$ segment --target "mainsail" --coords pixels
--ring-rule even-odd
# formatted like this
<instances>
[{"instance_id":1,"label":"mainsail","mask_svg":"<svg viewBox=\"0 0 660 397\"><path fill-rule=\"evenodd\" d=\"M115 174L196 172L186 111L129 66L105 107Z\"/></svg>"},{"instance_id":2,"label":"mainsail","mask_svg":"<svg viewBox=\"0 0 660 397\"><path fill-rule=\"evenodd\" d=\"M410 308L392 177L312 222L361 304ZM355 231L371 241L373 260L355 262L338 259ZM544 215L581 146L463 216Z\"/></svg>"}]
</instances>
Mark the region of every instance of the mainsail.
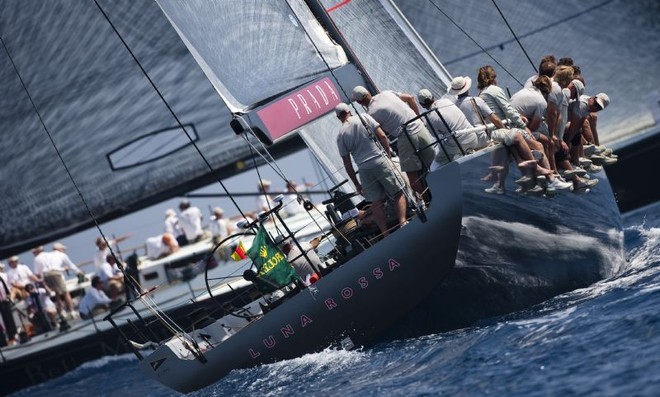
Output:
<instances>
[{"instance_id":1,"label":"mainsail","mask_svg":"<svg viewBox=\"0 0 660 397\"><path fill-rule=\"evenodd\" d=\"M450 80L448 73L423 42L391 1L284 1L278 2L242 1L211 2L200 0L183 2L171 0L156 0L233 114L243 114L261 106L256 112L259 117L251 117L250 122L256 124L260 121L267 125L271 138L276 139L298 127L303 127L299 131L314 154L336 180L344 179L335 144L336 121L334 116L319 117L332 110L338 100L331 101L324 106L310 106L313 116L273 132L263 114L272 109L272 117L280 121L300 118L297 112L286 112L288 100L309 91L308 84L329 81L342 96L341 100L346 101L351 90L360 80L349 78L342 80L339 70L349 64L342 48L335 44L344 38L377 83L382 88L413 92L421 88L429 88L438 92L444 92ZM330 38L318 21L324 19L325 10L330 10L330 17L339 27L343 36ZM398 55L393 58L389 52L394 52Z\"/></svg>"},{"instance_id":2,"label":"mainsail","mask_svg":"<svg viewBox=\"0 0 660 397\"><path fill-rule=\"evenodd\" d=\"M211 2L200 0L185 1L156 0L230 111L243 121L242 128L265 130L268 140L277 140L296 129L329 112L339 103L347 99L342 85L352 86L363 82L356 69L350 65L343 48L332 41L303 1L264 2L260 0Z\"/></svg>"},{"instance_id":3,"label":"mainsail","mask_svg":"<svg viewBox=\"0 0 660 397\"><path fill-rule=\"evenodd\" d=\"M205 185L239 171L237 160L250 158L250 149L229 127L231 116L202 71L156 4L148 1L130 2L98 1L99 5L108 16L108 21L94 1L50 2L27 0L22 2L0 1L0 39L0 126L5 142L0 148L3 165L0 169L0 259L92 226L93 220L64 167L64 162L94 217L101 222L115 218ZM211 171L193 147L167 106L171 107L215 171ZM299 140L289 140L286 145L275 145L271 152L284 154L303 147ZM161 100L120 39L120 35L167 101Z\"/></svg>"}]
</instances>

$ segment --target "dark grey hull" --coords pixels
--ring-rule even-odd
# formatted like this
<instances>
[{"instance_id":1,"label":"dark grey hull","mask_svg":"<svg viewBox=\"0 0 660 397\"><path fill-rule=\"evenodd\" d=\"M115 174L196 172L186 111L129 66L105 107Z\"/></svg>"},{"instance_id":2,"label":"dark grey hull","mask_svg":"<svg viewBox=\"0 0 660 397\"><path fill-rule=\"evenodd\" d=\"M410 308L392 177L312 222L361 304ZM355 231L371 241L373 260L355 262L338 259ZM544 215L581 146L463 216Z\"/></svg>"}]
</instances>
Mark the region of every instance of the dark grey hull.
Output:
<instances>
[{"instance_id":1,"label":"dark grey hull","mask_svg":"<svg viewBox=\"0 0 660 397\"><path fill-rule=\"evenodd\" d=\"M520 172L511 164L504 195L487 194L484 190L494 183L480 180L488 173L492 152L485 152L465 160L459 160L463 194L462 207L462 226L456 264L452 272L429 297L386 335L387 338L411 337L465 327L483 319L512 312L529 307L562 293L586 286L615 274L621 269L625 261L621 218L610 186L604 171L594 175L601 182L585 194L576 194L566 190L560 191L552 198L530 196L516 193L515 179L520 178Z\"/></svg>"},{"instance_id":2,"label":"dark grey hull","mask_svg":"<svg viewBox=\"0 0 660 397\"><path fill-rule=\"evenodd\" d=\"M145 372L175 390L189 392L213 383L232 370L296 357L332 346L352 347L372 344L388 328L426 298L450 272L454 265L459 238L461 206L459 165L454 164L429 176L430 188L437 198L427 212L427 223L417 219L324 276L311 288L300 292L248 325L225 341L204 353L204 360L195 359L191 354L186 358L177 357L168 346L162 346L140 363ZM458 188L443 192L443 186L454 186Z\"/></svg>"}]
</instances>

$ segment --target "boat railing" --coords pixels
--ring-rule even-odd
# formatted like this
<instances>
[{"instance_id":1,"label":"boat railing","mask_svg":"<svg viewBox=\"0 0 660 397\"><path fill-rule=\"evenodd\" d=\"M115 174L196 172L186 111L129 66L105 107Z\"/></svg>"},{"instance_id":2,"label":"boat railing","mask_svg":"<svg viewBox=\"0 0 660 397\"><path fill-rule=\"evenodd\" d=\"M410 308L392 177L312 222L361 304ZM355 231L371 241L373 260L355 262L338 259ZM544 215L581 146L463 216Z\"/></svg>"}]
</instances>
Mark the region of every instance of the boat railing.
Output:
<instances>
[{"instance_id":1,"label":"boat railing","mask_svg":"<svg viewBox=\"0 0 660 397\"><path fill-rule=\"evenodd\" d=\"M490 139L490 131L496 129L495 125L491 123L484 125L480 125L464 129L452 131L447 122L437 108L433 108L411 119L402 125L402 130L408 140L410 138L408 131L408 125L418 120L422 120L426 125L435 139L428 145L420 148L414 153L421 158L421 153L427 150L434 150L437 144L450 162L453 161L453 156L450 155L446 147L448 140L452 139L462 156L469 154L463 147L458 140L458 136L485 131ZM431 119L432 115L436 115L445 127L446 132L438 131ZM509 119L502 120L504 125L510 124Z\"/></svg>"}]
</instances>

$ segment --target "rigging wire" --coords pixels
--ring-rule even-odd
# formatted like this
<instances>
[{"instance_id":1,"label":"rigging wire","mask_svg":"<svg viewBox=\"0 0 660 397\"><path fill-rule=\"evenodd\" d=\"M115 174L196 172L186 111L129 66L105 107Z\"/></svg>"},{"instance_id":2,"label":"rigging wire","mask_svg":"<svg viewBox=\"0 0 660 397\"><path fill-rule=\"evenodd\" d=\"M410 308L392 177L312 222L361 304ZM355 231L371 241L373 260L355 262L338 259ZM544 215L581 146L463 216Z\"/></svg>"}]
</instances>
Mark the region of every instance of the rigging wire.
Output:
<instances>
[{"instance_id":1,"label":"rigging wire","mask_svg":"<svg viewBox=\"0 0 660 397\"><path fill-rule=\"evenodd\" d=\"M532 60L528 54L525 48L520 41L518 37L497 4L495 0L492 0L492 2L512 34L523 52L532 66L533 70L537 73L538 73L538 71Z\"/></svg>"},{"instance_id":2,"label":"rigging wire","mask_svg":"<svg viewBox=\"0 0 660 397\"><path fill-rule=\"evenodd\" d=\"M96 217L78 185L62 155L50 131L46 125L41 114L36 105L28 89L26 84L21 75L16 64L15 63L3 38L0 35L0 41L7 55L27 97L35 112L57 155L76 191L87 211L95 226L107 244L107 240L101 229ZM113 256L115 255L108 243L108 246Z\"/></svg>"},{"instance_id":3,"label":"rigging wire","mask_svg":"<svg viewBox=\"0 0 660 397\"><path fill-rule=\"evenodd\" d=\"M76 182L54 139L34 101L26 85L2 36L0 36L0 41L25 92L28 99L32 106L58 157L82 202L94 223L96 228L107 243L107 239L102 230L89 204L86 200L80 188ZM130 280L129 286L141 297L144 291L138 291L140 285L131 276L127 274L123 266L118 266L126 278ZM169 321L165 320L166 316L157 312L154 309L148 308L157 318L161 318L166 327L172 329ZM112 255L117 258L110 244L107 245Z\"/></svg>"},{"instance_id":4,"label":"rigging wire","mask_svg":"<svg viewBox=\"0 0 660 397\"><path fill-rule=\"evenodd\" d=\"M346 98L350 98L350 97L342 84L341 84L334 71L330 66L328 62L307 30L303 28L303 31L319 56L325 65L327 69L333 77ZM381 150L384 154L385 150L380 144L377 139L361 116L360 120L372 139ZM301 26L304 26L288 0L285 2L292 13L292 14L297 21ZM389 168L393 170L395 176L400 183L405 186L405 184L399 176L395 167L389 162L388 164ZM414 197L410 197L410 196L405 188L403 192L410 202L415 202ZM358 113L356 108L353 104L352 106L357 116ZM365 71L365 79L371 80L368 75L367 76ZM389 155L389 153L385 154Z\"/></svg>"},{"instance_id":5,"label":"rigging wire","mask_svg":"<svg viewBox=\"0 0 660 397\"><path fill-rule=\"evenodd\" d=\"M428 1L453 24L468 38L484 53L489 57L503 70L515 81L523 87L523 83L518 80L518 79L487 50L482 46L466 31L452 18L439 7L433 0Z\"/></svg>"}]
</instances>

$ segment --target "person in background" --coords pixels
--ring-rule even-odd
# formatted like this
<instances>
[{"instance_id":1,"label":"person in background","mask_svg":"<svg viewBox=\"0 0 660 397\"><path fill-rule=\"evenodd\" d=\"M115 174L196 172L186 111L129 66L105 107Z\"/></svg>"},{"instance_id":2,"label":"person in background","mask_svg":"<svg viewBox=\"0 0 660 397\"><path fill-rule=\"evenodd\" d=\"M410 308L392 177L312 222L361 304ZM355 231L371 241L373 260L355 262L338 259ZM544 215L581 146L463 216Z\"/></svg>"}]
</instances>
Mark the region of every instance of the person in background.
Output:
<instances>
[{"instance_id":1,"label":"person in background","mask_svg":"<svg viewBox=\"0 0 660 397\"><path fill-rule=\"evenodd\" d=\"M13 308L11 296L11 287L7 276L4 272L5 267L4 263L0 262L0 347L16 344L17 336L17 328L13 313Z\"/></svg>"},{"instance_id":2,"label":"person in background","mask_svg":"<svg viewBox=\"0 0 660 397\"><path fill-rule=\"evenodd\" d=\"M220 242L227 237L230 233L229 221L224 217L224 213L223 209L219 207L215 207L213 210L213 216L211 217L210 228L211 233L214 244L216 244Z\"/></svg>"},{"instance_id":3,"label":"person in background","mask_svg":"<svg viewBox=\"0 0 660 397\"><path fill-rule=\"evenodd\" d=\"M176 237L178 244L181 245L183 238L183 232L180 227L178 223L178 218L176 214L175 210L170 208L165 211L164 233L168 233Z\"/></svg>"},{"instance_id":4,"label":"person in background","mask_svg":"<svg viewBox=\"0 0 660 397\"><path fill-rule=\"evenodd\" d=\"M103 283L99 276L94 276L91 282L91 286L87 288L84 296L79 303L79 311L81 319L89 319L98 314L108 310L112 301L105 293L103 287Z\"/></svg>"},{"instance_id":5,"label":"person in background","mask_svg":"<svg viewBox=\"0 0 660 397\"><path fill-rule=\"evenodd\" d=\"M33 324L43 332L57 327L57 323L58 311L56 305L54 304L45 288L36 288L34 284L30 283L26 285L26 296L25 300L27 307L28 317ZM51 324L44 324L43 321L49 321ZM71 317L78 317L77 313L76 315ZM47 317L39 317L44 315Z\"/></svg>"},{"instance_id":6,"label":"person in background","mask_svg":"<svg viewBox=\"0 0 660 397\"><path fill-rule=\"evenodd\" d=\"M7 279L11 293L11 300L22 300L24 296L25 286L29 283L41 281L26 264L19 263L19 256L11 256L8 261L9 266L6 271Z\"/></svg>"},{"instance_id":7,"label":"person in background","mask_svg":"<svg viewBox=\"0 0 660 397\"><path fill-rule=\"evenodd\" d=\"M104 289L112 301L117 301L121 292L124 290L124 277L118 267L117 268L115 257L111 254L109 254L99 270L97 276L100 278L104 285Z\"/></svg>"},{"instance_id":8,"label":"person in background","mask_svg":"<svg viewBox=\"0 0 660 397\"><path fill-rule=\"evenodd\" d=\"M38 247L32 252L36 255L34 264L35 274L42 278L47 288L55 293L55 304L58 312L63 318L70 319L77 318L78 314L74 309L71 297L66 285L64 273L68 274L71 270L80 275L85 275L71 260L65 252L67 247L62 244L58 242L53 244L53 251L49 252L43 252L43 247Z\"/></svg>"},{"instance_id":9,"label":"person in background","mask_svg":"<svg viewBox=\"0 0 660 397\"><path fill-rule=\"evenodd\" d=\"M272 203L272 199L268 193L270 189L271 184L272 184L270 180L262 179L258 182L257 187L258 192L257 199L257 213L270 211L273 207Z\"/></svg>"},{"instance_id":10,"label":"person in background","mask_svg":"<svg viewBox=\"0 0 660 397\"><path fill-rule=\"evenodd\" d=\"M173 253L178 252L180 248L178 243L176 239L172 234L168 233L162 233L164 234L148 238L147 239L145 244L148 258L153 260L165 257Z\"/></svg>"},{"instance_id":11,"label":"person in background","mask_svg":"<svg viewBox=\"0 0 660 397\"><path fill-rule=\"evenodd\" d=\"M295 181L289 179L286 184L286 189L287 193L284 197L284 202L283 213L287 216L291 216L306 212L301 202L298 201L299 195L303 200L302 194L303 192L298 190L298 187Z\"/></svg>"},{"instance_id":12,"label":"person in background","mask_svg":"<svg viewBox=\"0 0 660 397\"><path fill-rule=\"evenodd\" d=\"M312 242L299 242L305 253L304 255L290 237L286 239L281 234L275 237L275 243L286 256L288 261L301 279L308 286L319 280L320 276L315 269L320 269L322 263L315 250L318 245L318 240L312 240Z\"/></svg>"},{"instance_id":13,"label":"person in background","mask_svg":"<svg viewBox=\"0 0 660 397\"><path fill-rule=\"evenodd\" d=\"M179 207L180 212L178 222L185 236L185 244L179 244L183 246L197 242L203 239L204 233L202 227L202 222L203 216L200 209L196 206L192 206L189 200L185 199L180 202Z\"/></svg>"},{"instance_id":14,"label":"person in background","mask_svg":"<svg viewBox=\"0 0 660 397\"><path fill-rule=\"evenodd\" d=\"M94 263L97 269L98 270L105 261L105 258L111 253L111 249L113 250L117 250L117 244L124 241L132 236L132 232L113 239L107 241L102 237L98 237L95 243L97 247L97 251L94 257Z\"/></svg>"}]
</instances>

